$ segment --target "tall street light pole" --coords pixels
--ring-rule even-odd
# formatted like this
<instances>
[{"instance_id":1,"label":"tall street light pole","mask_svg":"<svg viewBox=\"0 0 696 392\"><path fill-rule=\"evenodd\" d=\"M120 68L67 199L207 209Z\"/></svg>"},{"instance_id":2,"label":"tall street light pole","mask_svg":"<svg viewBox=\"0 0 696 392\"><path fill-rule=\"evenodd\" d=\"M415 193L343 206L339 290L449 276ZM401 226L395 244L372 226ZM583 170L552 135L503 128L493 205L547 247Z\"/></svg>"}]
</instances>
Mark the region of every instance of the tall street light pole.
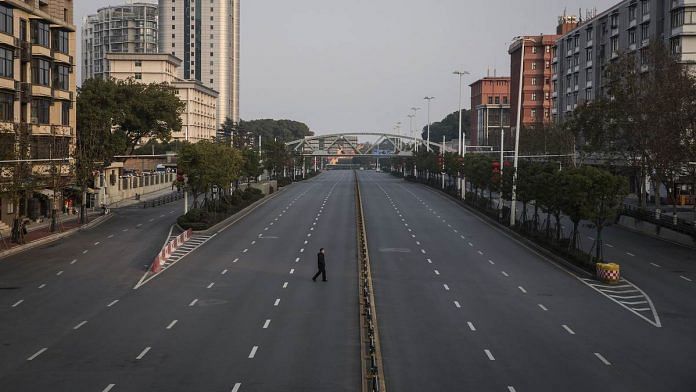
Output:
<instances>
[{"instance_id":1,"label":"tall street light pole","mask_svg":"<svg viewBox=\"0 0 696 392\"><path fill-rule=\"evenodd\" d=\"M411 109L413 112L413 118L416 118L417 111L422 109L419 107L412 107ZM418 145L416 141L415 132L414 135L414 147L417 152L418 149Z\"/></svg>"},{"instance_id":2,"label":"tall street light pole","mask_svg":"<svg viewBox=\"0 0 696 392\"><path fill-rule=\"evenodd\" d=\"M517 37L517 41L521 42L520 68L519 73L519 85L518 92L517 113L515 135L515 141L513 167L513 175L511 201L510 218L510 226L514 227L516 220L517 183L518 177L519 142L522 113L523 83L525 44L525 37Z\"/></svg>"},{"instance_id":3,"label":"tall street light pole","mask_svg":"<svg viewBox=\"0 0 696 392\"><path fill-rule=\"evenodd\" d=\"M458 151L459 155L463 157L466 153L466 149L465 136L462 131L462 79L464 75L469 75L469 71L454 71L453 74L459 76L459 104L458 109L459 113L458 136L459 141L458 144ZM465 186L465 178L458 178L458 188L462 194L462 198L465 198L465 192L463 189Z\"/></svg>"},{"instance_id":4,"label":"tall street light pole","mask_svg":"<svg viewBox=\"0 0 696 392\"><path fill-rule=\"evenodd\" d=\"M426 150L430 152L430 124L431 126L430 119L430 107L431 101L436 97L434 97L427 96L423 99L427 101L427 143Z\"/></svg>"}]
</instances>

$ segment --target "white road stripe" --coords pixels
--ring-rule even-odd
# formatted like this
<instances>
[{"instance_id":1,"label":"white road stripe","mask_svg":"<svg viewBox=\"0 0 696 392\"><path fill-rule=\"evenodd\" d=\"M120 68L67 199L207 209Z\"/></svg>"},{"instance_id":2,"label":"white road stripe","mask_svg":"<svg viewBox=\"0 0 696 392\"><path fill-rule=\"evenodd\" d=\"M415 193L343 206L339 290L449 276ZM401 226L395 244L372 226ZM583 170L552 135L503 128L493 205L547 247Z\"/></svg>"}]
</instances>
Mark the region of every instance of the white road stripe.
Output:
<instances>
[{"instance_id":1,"label":"white road stripe","mask_svg":"<svg viewBox=\"0 0 696 392\"><path fill-rule=\"evenodd\" d=\"M300 253L303 253L304 252L304 248L301 248L300 251Z\"/></svg>"},{"instance_id":2,"label":"white road stripe","mask_svg":"<svg viewBox=\"0 0 696 392\"><path fill-rule=\"evenodd\" d=\"M194 299L189 305L190 307L195 305L198 301L198 299Z\"/></svg>"},{"instance_id":3,"label":"white road stripe","mask_svg":"<svg viewBox=\"0 0 696 392\"><path fill-rule=\"evenodd\" d=\"M507 273L504 271L501 272L504 276L509 277L508 273Z\"/></svg>"},{"instance_id":4,"label":"white road stripe","mask_svg":"<svg viewBox=\"0 0 696 392\"><path fill-rule=\"evenodd\" d=\"M305 245L309 243L308 242L306 239L304 242Z\"/></svg>"},{"instance_id":5,"label":"white road stripe","mask_svg":"<svg viewBox=\"0 0 696 392\"><path fill-rule=\"evenodd\" d=\"M42 284L39 286L37 287L40 289L44 288L46 286L45 282L44 284Z\"/></svg>"},{"instance_id":6,"label":"white road stripe","mask_svg":"<svg viewBox=\"0 0 696 392\"><path fill-rule=\"evenodd\" d=\"M241 252L243 253L247 253L248 252L248 248L246 248Z\"/></svg>"},{"instance_id":7,"label":"white road stripe","mask_svg":"<svg viewBox=\"0 0 696 392\"><path fill-rule=\"evenodd\" d=\"M476 329L472 322L467 322L467 324L469 327L471 331L476 331Z\"/></svg>"},{"instance_id":8,"label":"white road stripe","mask_svg":"<svg viewBox=\"0 0 696 392\"><path fill-rule=\"evenodd\" d=\"M436 275L440 275L440 272L438 270L434 270L434 272Z\"/></svg>"},{"instance_id":9,"label":"white road stripe","mask_svg":"<svg viewBox=\"0 0 696 392\"><path fill-rule=\"evenodd\" d=\"M140 360L141 359L150 351L151 347L147 346L136 358L136 360Z\"/></svg>"},{"instance_id":10,"label":"white road stripe","mask_svg":"<svg viewBox=\"0 0 696 392\"><path fill-rule=\"evenodd\" d=\"M107 307L111 307L117 303L118 302L119 302L118 298L117 300L115 300L108 304Z\"/></svg>"},{"instance_id":11,"label":"white road stripe","mask_svg":"<svg viewBox=\"0 0 696 392\"><path fill-rule=\"evenodd\" d=\"M295 260L295 262L299 262L300 260L300 259L298 256Z\"/></svg>"},{"instance_id":12,"label":"white road stripe","mask_svg":"<svg viewBox=\"0 0 696 392\"><path fill-rule=\"evenodd\" d=\"M255 240L251 242L251 245L253 245L257 242Z\"/></svg>"},{"instance_id":13,"label":"white road stripe","mask_svg":"<svg viewBox=\"0 0 696 392\"><path fill-rule=\"evenodd\" d=\"M463 235L461 235L459 236L463 239L467 238Z\"/></svg>"},{"instance_id":14,"label":"white road stripe","mask_svg":"<svg viewBox=\"0 0 696 392\"><path fill-rule=\"evenodd\" d=\"M515 388L512 386L508 386L507 389L508 387L508 392L516 392Z\"/></svg>"},{"instance_id":15,"label":"white road stripe","mask_svg":"<svg viewBox=\"0 0 696 392\"><path fill-rule=\"evenodd\" d=\"M270 319L267 319L264 324L263 327L263 329L267 329L271 321Z\"/></svg>"},{"instance_id":16,"label":"white road stripe","mask_svg":"<svg viewBox=\"0 0 696 392\"><path fill-rule=\"evenodd\" d=\"M140 223L135 226L137 227L141 227L142 225L142 223Z\"/></svg>"},{"instance_id":17,"label":"white road stripe","mask_svg":"<svg viewBox=\"0 0 696 392\"><path fill-rule=\"evenodd\" d=\"M23 302L25 301L22 299L20 300L19 300L12 305L12 307L16 307L22 303Z\"/></svg>"},{"instance_id":18,"label":"white road stripe","mask_svg":"<svg viewBox=\"0 0 696 392\"><path fill-rule=\"evenodd\" d=\"M55 274L58 276L62 275L64 271L62 270L60 271L59 271Z\"/></svg>"},{"instance_id":19,"label":"white road stripe","mask_svg":"<svg viewBox=\"0 0 696 392\"><path fill-rule=\"evenodd\" d=\"M83 250L82 254L83 253L84 254L88 253L88 250Z\"/></svg>"},{"instance_id":20,"label":"white road stripe","mask_svg":"<svg viewBox=\"0 0 696 392\"><path fill-rule=\"evenodd\" d=\"M288 273L293 274L294 274L294 270L295 272L294 268L289 270L291 271Z\"/></svg>"},{"instance_id":21,"label":"white road stripe","mask_svg":"<svg viewBox=\"0 0 696 392\"><path fill-rule=\"evenodd\" d=\"M83 321L74 326L73 329L76 330L78 329L87 323L86 319L85 321Z\"/></svg>"},{"instance_id":22,"label":"white road stripe","mask_svg":"<svg viewBox=\"0 0 696 392\"><path fill-rule=\"evenodd\" d=\"M562 326L569 334L574 335L575 335L575 333L571 328L566 325L562 325Z\"/></svg>"},{"instance_id":23,"label":"white road stripe","mask_svg":"<svg viewBox=\"0 0 696 392\"><path fill-rule=\"evenodd\" d=\"M490 350L486 349L484 351L487 356L489 360L494 361L495 359L492 354Z\"/></svg>"},{"instance_id":24,"label":"white road stripe","mask_svg":"<svg viewBox=\"0 0 696 392\"><path fill-rule=\"evenodd\" d=\"M611 244L607 243L605 243L606 246L612 248L613 248L615 247Z\"/></svg>"},{"instance_id":25,"label":"white road stripe","mask_svg":"<svg viewBox=\"0 0 696 392\"><path fill-rule=\"evenodd\" d=\"M468 242L468 245L471 247L473 247L473 244L470 242Z\"/></svg>"},{"instance_id":26,"label":"white road stripe","mask_svg":"<svg viewBox=\"0 0 696 392\"><path fill-rule=\"evenodd\" d=\"M233 260L233 264L234 263L238 262L239 258L236 258Z\"/></svg>"},{"instance_id":27,"label":"white road stripe","mask_svg":"<svg viewBox=\"0 0 696 392\"><path fill-rule=\"evenodd\" d=\"M109 239L114 237L114 234L111 234L106 238L110 238Z\"/></svg>"},{"instance_id":28,"label":"white road stripe","mask_svg":"<svg viewBox=\"0 0 696 392\"><path fill-rule=\"evenodd\" d=\"M449 286L447 284L443 284L445 290L448 291L450 290Z\"/></svg>"},{"instance_id":29,"label":"white road stripe","mask_svg":"<svg viewBox=\"0 0 696 392\"><path fill-rule=\"evenodd\" d=\"M429 258L427 259L428 263L432 264L432 260Z\"/></svg>"},{"instance_id":30,"label":"white road stripe","mask_svg":"<svg viewBox=\"0 0 696 392\"><path fill-rule=\"evenodd\" d=\"M241 386L241 383L236 383L231 391L232 392L238 392Z\"/></svg>"},{"instance_id":31,"label":"white road stripe","mask_svg":"<svg viewBox=\"0 0 696 392\"><path fill-rule=\"evenodd\" d=\"M213 282L212 282L206 287L209 289L213 287L215 283Z\"/></svg>"},{"instance_id":32,"label":"white road stripe","mask_svg":"<svg viewBox=\"0 0 696 392\"><path fill-rule=\"evenodd\" d=\"M488 262L492 265L496 264L491 260L489 258Z\"/></svg>"},{"instance_id":33,"label":"white road stripe","mask_svg":"<svg viewBox=\"0 0 696 392\"><path fill-rule=\"evenodd\" d=\"M416 245L420 245L420 242L418 241L416 241Z\"/></svg>"},{"instance_id":34,"label":"white road stripe","mask_svg":"<svg viewBox=\"0 0 696 392\"><path fill-rule=\"evenodd\" d=\"M426 251L423 249L421 249L421 252L424 254L426 254Z\"/></svg>"},{"instance_id":35,"label":"white road stripe","mask_svg":"<svg viewBox=\"0 0 696 392\"><path fill-rule=\"evenodd\" d=\"M108 384L107 387L106 387L101 391L104 392L108 392L116 385L114 384Z\"/></svg>"},{"instance_id":36,"label":"white road stripe","mask_svg":"<svg viewBox=\"0 0 696 392\"><path fill-rule=\"evenodd\" d=\"M611 364L610 362L599 353L594 353L595 356L599 359L606 365L610 366Z\"/></svg>"},{"instance_id":37,"label":"white road stripe","mask_svg":"<svg viewBox=\"0 0 696 392\"><path fill-rule=\"evenodd\" d=\"M94 246L96 246L100 244L100 242L98 241L94 243Z\"/></svg>"},{"instance_id":38,"label":"white road stripe","mask_svg":"<svg viewBox=\"0 0 696 392\"><path fill-rule=\"evenodd\" d=\"M70 263L72 265L76 263L77 261L77 259L73 259Z\"/></svg>"},{"instance_id":39,"label":"white road stripe","mask_svg":"<svg viewBox=\"0 0 696 392\"><path fill-rule=\"evenodd\" d=\"M229 270L225 269L220 273L223 275L227 273L228 271Z\"/></svg>"},{"instance_id":40,"label":"white road stripe","mask_svg":"<svg viewBox=\"0 0 696 392\"><path fill-rule=\"evenodd\" d=\"M650 264L655 267L657 268L661 268L661 266L655 263L651 262Z\"/></svg>"},{"instance_id":41,"label":"white road stripe","mask_svg":"<svg viewBox=\"0 0 696 392\"><path fill-rule=\"evenodd\" d=\"M680 274L680 278L681 278L687 281L692 282L692 279L689 278L685 276L681 275Z\"/></svg>"},{"instance_id":42,"label":"white road stripe","mask_svg":"<svg viewBox=\"0 0 696 392\"><path fill-rule=\"evenodd\" d=\"M483 255L483 252L480 250L478 250L478 254L481 255Z\"/></svg>"},{"instance_id":43,"label":"white road stripe","mask_svg":"<svg viewBox=\"0 0 696 392\"><path fill-rule=\"evenodd\" d=\"M179 321L177 320L176 319L171 322L170 323L170 324L165 328L169 330L173 328L173 326Z\"/></svg>"},{"instance_id":44,"label":"white road stripe","mask_svg":"<svg viewBox=\"0 0 696 392\"><path fill-rule=\"evenodd\" d=\"M126 228L121 231L126 232L129 230Z\"/></svg>"},{"instance_id":45,"label":"white road stripe","mask_svg":"<svg viewBox=\"0 0 696 392\"><path fill-rule=\"evenodd\" d=\"M457 308L461 308L461 306L459 302L458 301L454 301L454 303Z\"/></svg>"},{"instance_id":46,"label":"white road stripe","mask_svg":"<svg viewBox=\"0 0 696 392\"><path fill-rule=\"evenodd\" d=\"M547 309L543 304L538 304L539 307L544 311L548 311L548 307Z\"/></svg>"},{"instance_id":47,"label":"white road stripe","mask_svg":"<svg viewBox=\"0 0 696 392\"><path fill-rule=\"evenodd\" d=\"M27 361L31 361L40 355L47 350L47 348L43 348L28 358L27 357Z\"/></svg>"},{"instance_id":48,"label":"white road stripe","mask_svg":"<svg viewBox=\"0 0 696 392\"><path fill-rule=\"evenodd\" d=\"M528 293L527 292L522 286L518 286L518 287L520 290L521 291L524 293Z\"/></svg>"},{"instance_id":49,"label":"white road stripe","mask_svg":"<svg viewBox=\"0 0 696 392\"><path fill-rule=\"evenodd\" d=\"M283 286L281 287L286 288L287 288L288 284L288 282L284 282Z\"/></svg>"},{"instance_id":50,"label":"white road stripe","mask_svg":"<svg viewBox=\"0 0 696 392\"><path fill-rule=\"evenodd\" d=\"M254 358L256 353L258 349L258 346L253 346L253 347L248 357L249 358L251 359Z\"/></svg>"},{"instance_id":51,"label":"white road stripe","mask_svg":"<svg viewBox=\"0 0 696 392\"><path fill-rule=\"evenodd\" d=\"M629 253L631 252L626 252L627 255L634 257L636 255L631 253Z\"/></svg>"},{"instance_id":52,"label":"white road stripe","mask_svg":"<svg viewBox=\"0 0 696 392\"><path fill-rule=\"evenodd\" d=\"M274 306L278 306L280 302L280 300L281 299L277 298L274 303Z\"/></svg>"}]
</instances>

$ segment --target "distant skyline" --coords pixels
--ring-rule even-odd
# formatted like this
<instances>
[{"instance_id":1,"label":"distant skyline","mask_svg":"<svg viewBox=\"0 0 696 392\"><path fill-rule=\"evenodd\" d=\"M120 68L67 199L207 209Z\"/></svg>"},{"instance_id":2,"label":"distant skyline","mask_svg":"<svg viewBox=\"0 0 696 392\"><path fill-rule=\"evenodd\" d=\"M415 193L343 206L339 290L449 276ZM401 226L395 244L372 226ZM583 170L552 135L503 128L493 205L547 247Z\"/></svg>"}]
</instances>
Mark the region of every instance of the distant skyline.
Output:
<instances>
[{"instance_id":1,"label":"distant skyline","mask_svg":"<svg viewBox=\"0 0 696 392\"><path fill-rule=\"evenodd\" d=\"M470 108L469 84L487 74L508 75L510 66L507 48L511 39L517 35L554 34L559 15L577 15L579 10L597 9L599 13L619 1L599 0L574 0L565 2L546 0L465 2L458 0L405 1L401 0L330 2L325 0L265 1L241 0L241 53L240 110L242 119L272 118L302 121L318 134L341 131L391 131L397 122L402 122L402 132L408 130L410 107L423 107L418 113L416 130L426 124L425 96L434 96L431 106L431 121L437 121L458 108L458 78L451 73L455 70L466 70L463 107ZM127 1L76 0L74 17L78 28L78 64L81 64L80 33L82 18L103 6L123 4Z\"/></svg>"}]
</instances>

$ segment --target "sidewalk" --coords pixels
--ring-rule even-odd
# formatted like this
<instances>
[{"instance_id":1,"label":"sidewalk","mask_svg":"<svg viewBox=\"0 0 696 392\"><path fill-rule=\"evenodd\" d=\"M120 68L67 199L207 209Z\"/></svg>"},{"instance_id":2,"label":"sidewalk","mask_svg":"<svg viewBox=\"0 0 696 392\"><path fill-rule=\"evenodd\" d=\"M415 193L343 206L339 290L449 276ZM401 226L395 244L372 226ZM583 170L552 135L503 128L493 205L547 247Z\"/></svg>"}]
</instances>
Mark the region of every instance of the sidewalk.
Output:
<instances>
[{"instance_id":1,"label":"sidewalk","mask_svg":"<svg viewBox=\"0 0 696 392\"><path fill-rule=\"evenodd\" d=\"M151 200L177 192L176 191L176 187L173 191L170 187L157 191L141 195L139 201L134 198L125 199L115 203L109 204L108 208L120 208L132 206L138 204L142 202Z\"/></svg>"}]
</instances>

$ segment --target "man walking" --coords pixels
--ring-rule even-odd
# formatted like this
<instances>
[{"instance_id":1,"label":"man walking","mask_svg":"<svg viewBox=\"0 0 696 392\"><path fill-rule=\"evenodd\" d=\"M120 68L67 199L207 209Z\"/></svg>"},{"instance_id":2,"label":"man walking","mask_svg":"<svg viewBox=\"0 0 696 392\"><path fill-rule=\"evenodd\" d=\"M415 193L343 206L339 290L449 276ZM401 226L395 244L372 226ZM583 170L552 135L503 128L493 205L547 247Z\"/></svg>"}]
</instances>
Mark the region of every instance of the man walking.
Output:
<instances>
[{"instance_id":1,"label":"man walking","mask_svg":"<svg viewBox=\"0 0 696 392\"><path fill-rule=\"evenodd\" d=\"M325 265L325 261L324 248L320 248L319 252L317 255L318 265L318 269L317 273L313 276L312 280L316 282L316 278L321 274L322 275L322 279L323 281L327 281L326 276Z\"/></svg>"}]
</instances>

